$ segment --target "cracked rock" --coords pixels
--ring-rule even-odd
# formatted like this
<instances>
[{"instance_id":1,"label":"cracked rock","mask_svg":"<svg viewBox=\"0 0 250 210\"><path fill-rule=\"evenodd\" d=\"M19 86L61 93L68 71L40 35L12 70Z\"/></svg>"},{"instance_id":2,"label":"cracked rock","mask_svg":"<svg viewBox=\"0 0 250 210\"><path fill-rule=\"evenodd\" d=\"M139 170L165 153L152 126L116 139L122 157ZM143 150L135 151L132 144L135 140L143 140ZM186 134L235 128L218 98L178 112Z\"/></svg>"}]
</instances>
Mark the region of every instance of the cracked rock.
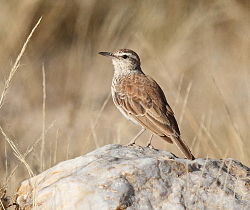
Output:
<instances>
[{"instance_id":1,"label":"cracked rock","mask_svg":"<svg viewBox=\"0 0 250 210\"><path fill-rule=\"evenodd\" d=\"M250 169L239 162L232 159L219 160L209 159L197 159L193 161L179 158L166 151L158 151L148 148L121 146L123 145L107 145L87 154L71 160L64 161L36 176L23 182L17 192L17 202L21 209L87 209L101 209L108 210L112 209L117 210L126 209L130 210L171 209L241 209L250 209Z\"/></svg>"}]
</instances>

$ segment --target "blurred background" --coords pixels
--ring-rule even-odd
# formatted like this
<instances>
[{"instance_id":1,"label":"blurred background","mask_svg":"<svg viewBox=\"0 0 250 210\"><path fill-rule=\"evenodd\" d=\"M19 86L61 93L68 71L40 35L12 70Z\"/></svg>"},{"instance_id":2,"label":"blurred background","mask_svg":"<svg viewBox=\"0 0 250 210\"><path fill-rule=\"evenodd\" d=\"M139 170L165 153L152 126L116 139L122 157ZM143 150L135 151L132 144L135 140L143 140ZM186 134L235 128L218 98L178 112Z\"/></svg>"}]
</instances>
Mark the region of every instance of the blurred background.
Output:
<instances>
[{"instance_id":1,"label":"blurred background","mask_svg":"<svg viewBox=\"0 0 250 210\"><path fill-rule=\"evenodd\" d=\"M0 110L0 125L22 154L41 136L44 121L46 128L50 127L45 136L44 152L41 157L41 140L34 146L26 159L32 171L36 174L64 160L82 155L104 145L114 143L126 144L139 132L140 128L127 121L114 106L109 94L113 71L111 61L97 54L100 51L111 51L122 48L131 48L140 55L144 72L154 78L163 89L179 123L182 135L196 157L223 158L232 157L250 166L250 130L250 1L238 0L203 1L197 0L158 0L152 1L126 0L95 1L83 0L0 0L0 94L11 68L24 42L37 21L42 16L42 20L30 41L22 59L18 72L14 76L3 106ZM16 157L4 137L0 133L0 183L5 184L7 179L8 192L15 192L21 181L29 177L27 170ZM169 151L179 156L183 157L176 147L154 136L153 145L157 148ZM46 117L43 117L43 84L42 68L44 64L46 83ZM148 131L140 137L139 144L145 145L150 135ZM19 163L19 166L10 178L11 172Z\"/></svg>"}]
</instances>

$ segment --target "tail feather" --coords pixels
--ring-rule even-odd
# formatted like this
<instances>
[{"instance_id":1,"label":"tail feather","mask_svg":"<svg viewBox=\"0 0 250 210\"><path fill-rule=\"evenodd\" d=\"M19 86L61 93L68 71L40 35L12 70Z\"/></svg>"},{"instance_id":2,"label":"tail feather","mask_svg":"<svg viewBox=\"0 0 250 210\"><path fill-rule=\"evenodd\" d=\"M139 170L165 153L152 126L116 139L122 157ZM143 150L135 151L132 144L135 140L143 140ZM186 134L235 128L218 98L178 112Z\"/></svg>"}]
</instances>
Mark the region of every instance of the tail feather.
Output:
<instances>
[{"instance_id":1,"label":"tail feather","mask_svg":"<svg viewBox=\"0 0 250 210\"><path fill-rule=\"evenodd\" d=\"M161 138L168 142L168 143L173 144L173 142L171 138L166 136L161 136Z\"/></svg>"},{"instance_id":2,"label":"tail feather","mask_svg":"<svg viewBox=\"0 0 250 210\"><path fill-rule=\"evenodd\" d=\"M188 159L193 160L196 158L192 155L191 151L184 141L182 140L180 136L176 137L173 137L172 139L173 141L181 151Z\"/></svg>"},{"instance_id":3,"label":"tail feather","mask_svg":"<svg viewBox=\"0 0 250 210\"><path fill-rule=\"evenodd\" d=\"M165 141L166 141L170 143L173 143L174 142L182 153L186 156L187 159L194 160L195 158L192 154L189 148L186 144L181 138L180 136L173 136L171 137L164 137L166 138L162 137Z\"/></svg>"}]
</instances>

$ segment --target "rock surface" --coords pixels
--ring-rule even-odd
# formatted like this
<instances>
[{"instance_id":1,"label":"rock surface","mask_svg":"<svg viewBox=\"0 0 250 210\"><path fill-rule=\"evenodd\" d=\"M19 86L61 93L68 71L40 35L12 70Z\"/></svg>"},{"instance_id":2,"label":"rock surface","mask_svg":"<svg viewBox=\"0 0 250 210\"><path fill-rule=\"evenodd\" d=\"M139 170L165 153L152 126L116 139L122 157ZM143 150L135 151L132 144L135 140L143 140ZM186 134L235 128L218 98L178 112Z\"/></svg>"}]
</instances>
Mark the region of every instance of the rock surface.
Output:
<instances>
[{"instance_id":1,"label":"rock surface","mask_svg":"<svg viewBox=\"0 0 250 210\"><path fill-rule=\"evenodd\" d=\"M171 154L165 151L158 151L148 148L142 148L137 146L131 147L116 145L107 145L83 156L62 162L38 175L30 179L23 182L17 193L17 201L21 209L31 209L35 203L37 209L77 209L81 210L94 209L112 209L117 210L126 209L130 210L135 209L147 210L148 209L188 209L250 209L250 169L243 165L239 162L231 159L220 160L206 159L197 159L193 161L178 158Z\"/></svg>"}]
</instances>

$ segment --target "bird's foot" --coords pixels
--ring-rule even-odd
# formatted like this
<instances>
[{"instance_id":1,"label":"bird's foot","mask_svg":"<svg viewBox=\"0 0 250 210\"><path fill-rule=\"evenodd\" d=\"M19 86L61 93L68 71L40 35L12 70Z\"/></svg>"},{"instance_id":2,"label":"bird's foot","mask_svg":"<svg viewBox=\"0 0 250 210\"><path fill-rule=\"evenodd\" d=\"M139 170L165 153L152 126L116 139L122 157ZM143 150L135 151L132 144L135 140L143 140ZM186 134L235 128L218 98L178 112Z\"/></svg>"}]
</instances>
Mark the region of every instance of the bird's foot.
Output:
<instances>
[{"instance_id":1,"label":"bird's foot","mask_svg":"<svg viewBox=\"0 0 250 210\"><path fill-rule=\"evenodd\" d=\"M151 142L147 143L146 147L150 148L154 148L152 144L150 143Z\"/></svg>"},{"instance_id":2,"label":"bird's foot","mask_svg":"<svg viewBox=\"0 0 250 210\"><path fill-rule=\"evenodd\" d=\"M130 143L125 146L131 147L135 147L135 148L140 150L144 150L144 147L141 146L133 142Z\"/></svg>"},{"instance_id":3,"label":"bird's foot","mask_svg":"<svg viewBox=\"0 0 250 210\"><path fill-rule=\"evenodd\" d=\"M136 144L135 143L138 138L145 130L145 128L142 128L140 132L126 145L129 146L135 146Z\"/></svg>"},{"instance_id":4,"label":"bird's foot","mask_svg":"<svg viewBox=\"0 0 250 210\"><path fill-rule=\"evenodd\" d=\"M136 145L135 142L130 142L125 146L135 146Z\"/></svg>"},{"instance_id":5,"label":"bird's foot","mask_svg":"<svg viewBox=\"0 0 250 210\"><path fill-rule=\"evenodd\" d=\"M154 147L151 143L148 143L146 146L146 147L154 150L159 151L159 150Z\"/></svg>"},{"instance_id":6,"label":"bird's foot","mask_svg":"<svg viewBox=\"0 0 250 210\"><path fill-rule=\"evenodd\" d=\"M159 149L154 148L152 144L153 134L150 136L149 142L148 140L146 147L150 148L151 149L159 151L157 150Z\"/></svg>"}]
</instances>

